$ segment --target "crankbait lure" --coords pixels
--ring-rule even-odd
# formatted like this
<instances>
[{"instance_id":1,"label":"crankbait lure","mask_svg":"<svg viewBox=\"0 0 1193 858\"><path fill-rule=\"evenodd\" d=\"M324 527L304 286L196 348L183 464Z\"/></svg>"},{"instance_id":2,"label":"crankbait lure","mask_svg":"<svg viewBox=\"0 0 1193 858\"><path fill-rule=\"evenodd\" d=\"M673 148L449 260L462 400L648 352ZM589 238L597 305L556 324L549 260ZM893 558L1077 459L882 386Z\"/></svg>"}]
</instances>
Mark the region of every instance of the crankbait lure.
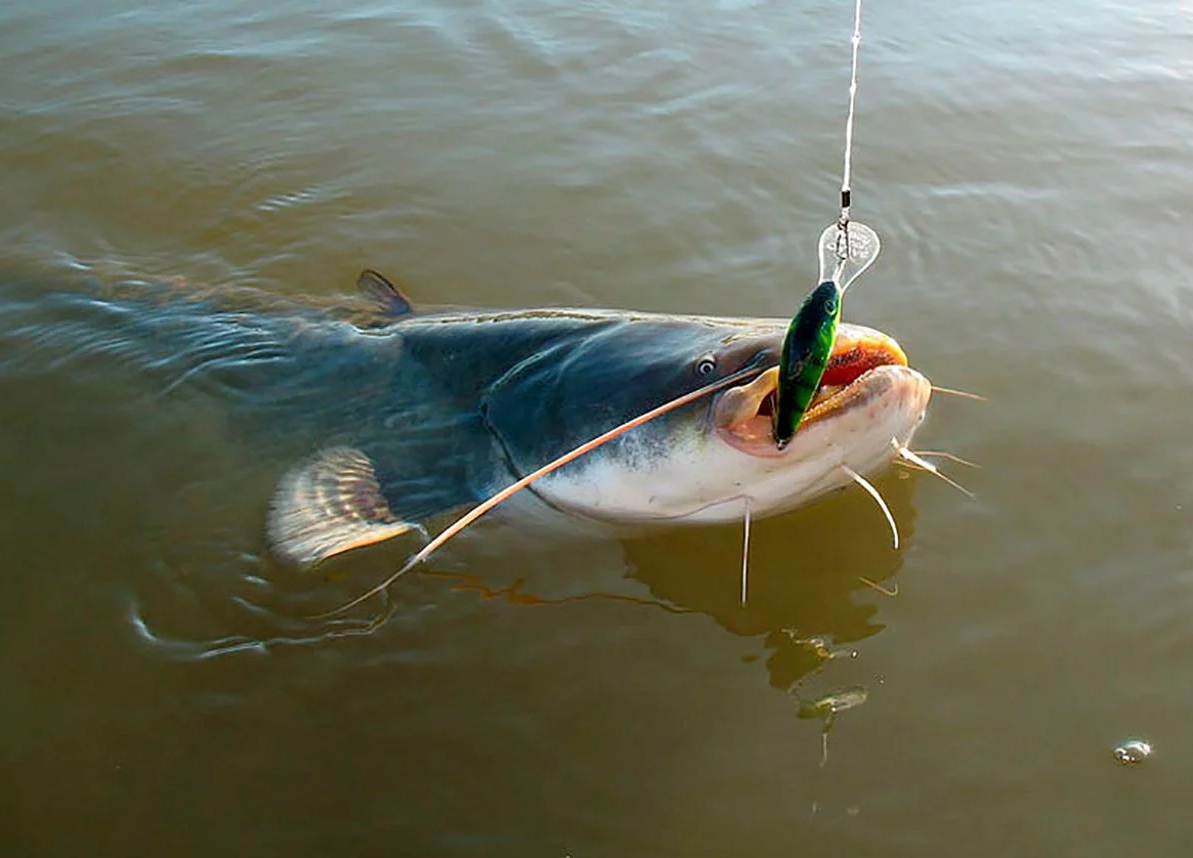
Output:
<instances>
[{"instance_id":1,"label":"crankbait lure","mask_svg":"<svg viewBox=\"0 0 1193 858\"><path fill-rule=\"evenodd\" d=\"M874 262L881 248L877 233L863 224L843 220L823 230L819 242L820 268L819 284L805 300L788 329L780 357L773 435L780 450L790 441L818 388L832 351L841 314L842 298L849 285Z\"/></svg>"},{"instance_id":2,"label":"crankbait lure","mask_svg":"<svg viewBox=\"0 0 1193 858\"><path fill-rule=\"evenodd\" d=\"M828 280L820 283L805 300L789 326L780 356L776 406L774 412L774 436L780 450L789 442L818 389L832 351L841 314L842 292L834 281Z\"/></svg>"}]
</instances>

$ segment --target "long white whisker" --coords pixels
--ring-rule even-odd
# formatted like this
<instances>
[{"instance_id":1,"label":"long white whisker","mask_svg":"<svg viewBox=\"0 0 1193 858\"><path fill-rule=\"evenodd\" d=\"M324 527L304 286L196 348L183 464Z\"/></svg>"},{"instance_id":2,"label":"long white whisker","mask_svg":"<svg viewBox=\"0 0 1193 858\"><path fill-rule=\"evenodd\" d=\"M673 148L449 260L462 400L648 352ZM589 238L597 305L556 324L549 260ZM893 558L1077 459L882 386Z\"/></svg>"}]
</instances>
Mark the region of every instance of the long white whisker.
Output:
<instances>
[{"instance_id":1,"label":"long white whisker","mask_svg":"<svg viewBox=\"0 0 1193 858\"><path fill-rule=\"evenodd\" d=\"M975 497L973 493L938 470L936 466L932 463L927 461L905 447L898 447L900 457L918 466L931 473L965 494L972 499Z\"/></svg>"},{"instance_id":2,"label":"long white whisker","mask_svg":"<svg viewBox=\"0 0 1193 858\"><path fill-rule=\"evenodd\" d=\"M889 597L895 597L899 594L898 582L896 582L892 588L887 588L863 576L858 576L860 581L867 586Z\"/></svg>"},{"instance_id":3,"label":"long white whisker","mask_svg":"<svg viewBox=\"0 0 1193 858\"><path fill-rule=\"evenodd\" d=\"M884 514L892 532L894 547L897 551L899 547L899 536L895 520L889 508L877 489L856 472L845 465L840 465L844 472L855 482L868 492L878 504Z\"/></svg>"},{"instance_id":4,"label":"long white whisker","mask_svg":"<svg viewBox=\"0 0 1193 858\"><path fill-rule=\"evenodd\" d=\"M982 468L980 464L964 459L951 453L940 451L914 451L919 457L941 457L962 465L975 468Z\"/></svg>"},{"instance_id":5,"label":"long white whisker","mask_svg":"<svg viewBox=\"0 0 1193 858\"><path fill-rule=\"evenodd\" d=\"M932 391L983 402L989 401L986 397L965 391L932 385Z\"/></svg>"},{"instance_id":6,"label":"long white whisker","mask_svg":"<svg viewBox=\"0 0 1193 858\"><path fill-rule=\"evenodd\" d=\"M741 573L741 590L740 595L741 605L745 606L747 599L747 583L752 505L752 499L748 497L745 500L743 549Z\"/></svg>"}]
</instances>

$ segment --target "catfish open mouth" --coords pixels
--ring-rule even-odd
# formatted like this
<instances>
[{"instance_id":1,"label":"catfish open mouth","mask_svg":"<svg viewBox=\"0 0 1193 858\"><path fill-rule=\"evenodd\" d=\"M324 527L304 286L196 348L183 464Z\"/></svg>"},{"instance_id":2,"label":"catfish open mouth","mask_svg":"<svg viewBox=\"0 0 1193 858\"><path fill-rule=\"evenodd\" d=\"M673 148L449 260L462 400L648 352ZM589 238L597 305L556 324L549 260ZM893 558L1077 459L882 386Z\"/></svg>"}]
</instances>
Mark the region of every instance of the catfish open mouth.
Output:
<instances>
[{"instance_id":1,"label":"catfish open mouth","mask_svg":"<svg viewBox=\"0 0 1193 858\"><path fill-rule=\"evenodd\" d=\"M802 419L797 430L846 408L864 396L866 384L875 369L884 366L908 366L906 355L894 339L874 329L852 325L839 328L826 368L816 393ZM729 389L720 395L713 411L713 421L719 435L734 447L753 455L780 456L773 434L773 418L777 392L778 366L768 369L750 383Z\"/></svg>"}]
</instances>

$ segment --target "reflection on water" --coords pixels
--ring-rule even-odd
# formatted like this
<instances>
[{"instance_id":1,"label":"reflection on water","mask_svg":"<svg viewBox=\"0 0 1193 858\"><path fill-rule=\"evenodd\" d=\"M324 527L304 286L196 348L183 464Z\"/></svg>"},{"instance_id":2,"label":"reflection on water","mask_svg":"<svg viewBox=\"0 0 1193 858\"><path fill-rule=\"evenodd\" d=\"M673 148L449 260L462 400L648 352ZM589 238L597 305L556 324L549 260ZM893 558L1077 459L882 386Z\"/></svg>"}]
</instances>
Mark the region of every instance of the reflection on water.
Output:
<instances>
[{"instance_id":1,"label":"reflection on water","mask_svg":"<svg viewBox=\"0 0 1193 858\"><path fill-rule=\"evenodd\" d=\"M901 565L901 553L891 549L889 530L873 500L858 490L839 494L797 516L759 522L752 533L747 605L740 604L741 531L730 528L711 529L698 535L675 533L625 545L635 578L645 583L658 598L710 615L730 633L747 636L764 635L770 654L766 660L771 682L776 688L788 688L822 662L805 643L821 637L842 644L860 641L882 631L874 586L893 581ZM913 541L916 515L912 500L915 478L904 471L875 483L887 502L905 540Z\"/></svg>"},{"instance_id":2,"label":"reflection on water","mask_svg":"<svg viewBox=\"0 0 1193 858\"><path fill-rule=\"evenodd\" d=\"M757 524L750 559L750 594L745 605L740 602L739 577L742 533L730 527L706 528L695 535L682 529L624 542L629 577L647 586L650 595L594 591L560 596L536 595L521 578L506 586L494 586L478 573L423 573L452 582L452 590L519 607L563 609L570 605L603 600L671 614L703 613L713 618L729 633L749 637L761 636L770 653L765 662L773 687L787 690L832 658L823 641L850 644L877 634L884 626L874 618L880 607L871 599L858 598L874 592L896 597L900 553L890 548L881 515L867 495L856 492L840 493L797 517ZM912 539L916 514L912 502L914 478L904 470L875 483L898 521L903 538Z\"/></svg>"}]
</instances>

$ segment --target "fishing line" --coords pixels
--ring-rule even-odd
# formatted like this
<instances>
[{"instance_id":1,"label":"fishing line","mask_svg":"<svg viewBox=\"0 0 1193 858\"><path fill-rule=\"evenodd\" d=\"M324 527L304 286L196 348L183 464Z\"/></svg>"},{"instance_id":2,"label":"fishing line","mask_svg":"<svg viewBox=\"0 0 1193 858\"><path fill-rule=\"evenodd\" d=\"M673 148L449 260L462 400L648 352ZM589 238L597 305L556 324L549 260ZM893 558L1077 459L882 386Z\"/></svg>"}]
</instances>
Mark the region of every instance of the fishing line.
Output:
<instances>
[{"instance_id":1,"label":"fishing line","mask_svg":"<svg viewBox=\"0 0 1193 858\"><path fill-rule=\"evenodd\" d=\"M832 280L843 294L851 282L872 264L880 251L880 242L876 232L863 224L853 222L851 218L852 192L852 158L861 35L862 0L856 0L854 28L851 40L851 63L848 108L846 119L839 215L835 223L829 225L820 236L820 282Z\"/></svg>"},{"instance_id":2,"label":"fishing line","mask_svg":"<svg viewBox=\"0 0 1193 858\"><path fill-rule=\"evenodd\" d=\"M862 0L857 0L855 8L855 23L854 32L851 40L852 48L851 78L849 90L849 104L846 124L843 171L843 178L841 190L841 211L839 221L839 238L837 252L840 259L844 260L848 253L848 228L850 219L851 197L851 166L853 131L856 99L860 44L861 40L861 22ZM842 244L840 237L846 239Z\"/></svg>"}]
</instances>

